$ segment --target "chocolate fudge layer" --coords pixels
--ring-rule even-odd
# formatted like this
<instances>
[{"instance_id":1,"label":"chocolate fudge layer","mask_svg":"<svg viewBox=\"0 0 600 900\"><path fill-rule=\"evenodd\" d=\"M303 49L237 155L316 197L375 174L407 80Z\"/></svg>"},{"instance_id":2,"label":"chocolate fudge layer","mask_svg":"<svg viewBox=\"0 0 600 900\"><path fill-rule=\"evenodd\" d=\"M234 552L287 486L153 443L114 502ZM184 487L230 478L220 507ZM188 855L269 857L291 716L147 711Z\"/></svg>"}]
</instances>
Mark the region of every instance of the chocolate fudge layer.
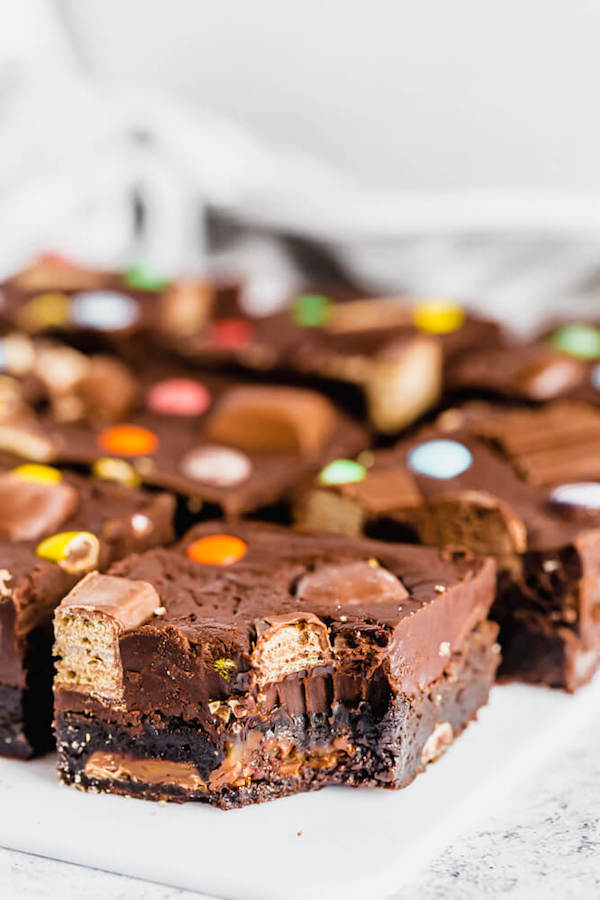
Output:
<instances>
[{"instance_id":1,"label":"chocolate fudge layer","mask_svg":"<svg viewBox=\"0 0 600 900\"><path fill-rule=\"evenodd\" d=\"M445 411L439 420L437 429L426 429L391 450L373 454L370 467L342 473L345 483L322 477L299 496L296 513L300 525L358 534L364 531L395 538L401 528L426 544L464 546L474 552L494 555L499 567L498 592L491 615L501 624L500 638L503 649L502 674L573 691L591 677L600 660L600 411L582 404L561 402L534 410L504 408L481 403Z\"/></svg>"},{"instance_id":2,"label":"chocolate fudge layer","mask_svg":"<svg viewBox=\"0 0 600 900\"><path fill-rule=\"evenodd\" d=\"M336 302L322 294L306 294L295 298L288 310L264 317L249 317L240 308L232 319L231 305L220 304L217 299L206 311L206 318L196 333L176 340L173 346L189 359L212 364L235 363L249 370L277 373L278 377L291 377L317 384L341 398L351 399L353 412L363 403L372 426L381 433L394 433L408 425L436 404L442 390L444 367L468 348L495 346L501 341L498 324L467 313L458 305L439 301L413 304L402 298L372 298Z\"/></svg>"},{"instance_id":3,"label":"chocolate fudge layer","mask_svg":"<svg viewBox=\"0 0 600 900\"><path fill-rule=\"evenodd\" d=\"M213 522L194 527L177 549L159 549L121 561L105 575L91 574L65 598L55 613L56 646L55 714L61 778L81 788L159 800L201 800L226 809L335 783L396 788L406 785L458 735L486 701L499 659L496 625L485 619L494 594L495 570L492 560L465 559L464 554L327 535L303 536L275 526Z\"/></svg>"},{"instance_id":4,"label":"chocolate fudge layer","mask_svg":"<svg viewBox=\"0 0 600 900\"><path fill-rule=\"evenodd\" d=\"M0 451L38 462L56 462L92 466L95 474L131 483L145 483L173 490L192 499L197 509L204 503L214 505L227 516L236 516L270 506L281 506L282 516L290 493L300 481L332 460L354 455L370 444L366 430L336 409L331 401L316 392L301 388L235 384L229 379L200 374L162 363L150 364L135 385L127 416L111 423L99 414L101 409L115 411L118 403L109 399L115 395L127 401L118 379L102 378L92 399L88 392L85 421L75 413L77 420L71 422L65 414L58 422L55 410L38 412L20 401L0 407ZM72 391L61 393L62 409L81 410Z\"/></svg>"},{"instance_id":5,"label":"chocolate fudge layer","mask_svg":"<svg viewBox=\"0 0 600 900\"><path fill-rule=\"evenodd\" d=\"M173 498L164 494L151 494L58 471L44 466L24 466L15 470L0 473L0 636L0 755L26 758L46 750L51 744L52 695L52 617L54 609L65 594L89 571L105 568L124 555L172 541Z\"/></svg>"}]
</instances>

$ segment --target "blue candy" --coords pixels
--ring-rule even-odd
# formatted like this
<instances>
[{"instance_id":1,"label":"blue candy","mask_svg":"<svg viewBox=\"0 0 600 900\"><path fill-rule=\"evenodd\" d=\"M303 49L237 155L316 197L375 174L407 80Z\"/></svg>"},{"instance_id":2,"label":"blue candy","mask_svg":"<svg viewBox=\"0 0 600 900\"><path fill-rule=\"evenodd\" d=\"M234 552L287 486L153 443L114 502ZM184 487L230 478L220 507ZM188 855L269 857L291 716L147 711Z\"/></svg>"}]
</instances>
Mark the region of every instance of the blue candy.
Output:
<instances>
[{"instance_id":1,"label":"blue candy","mask_svg":"<svg viewBox=\"0 0 600 900\"><path fill-rule=\"evenodd\" d=\"M111 291L91 291L77 294L73 300L72 309L72 318L79 326L104 331L115 331L130 327L135 323L139 316L138 305L134 299L122 293Z\"/></svg>"},{"instance_id":2,"label":"blue candy","mask_svg":"<svg viewBox=\"0 0 600 900\"><path fill-rule=\"evenodd\" d=\"M439 479L448 479L456 477L465 471L471 466L473 459L471 452L462 444L453 440L441 439L428 441L412 449L408 456L408 464L411 469L421 475Z\"/></svg>"}]
</instances>

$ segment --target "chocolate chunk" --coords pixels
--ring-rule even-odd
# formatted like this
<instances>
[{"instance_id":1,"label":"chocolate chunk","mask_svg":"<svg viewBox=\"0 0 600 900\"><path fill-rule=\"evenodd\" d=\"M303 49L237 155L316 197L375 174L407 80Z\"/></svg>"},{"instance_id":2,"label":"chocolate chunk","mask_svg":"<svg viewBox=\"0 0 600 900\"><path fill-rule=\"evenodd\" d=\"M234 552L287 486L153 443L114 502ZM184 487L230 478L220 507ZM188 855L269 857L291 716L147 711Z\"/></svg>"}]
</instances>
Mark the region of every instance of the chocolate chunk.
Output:
<instances>
[{"instance_id":1,"label":"chocolate chunk","mask_svg":"<svg viewBox=\"0 0 600 900\"><path fill-rule=\"evenodd\" d=\"M303 576L296 589L296 596L300 602L305 601L318 604L331 604L337 608L360 605L367 606L380 603L397 603L408 597L408 592L400 580L390 572L377 564L376 559L364 562L354 562L341 565L329 565Z\"/></svg>"},{"instance_id":2,"label":"chocolate chunk","mask_svg":"<svg viewBox=\"0 0 600 900\"><path fill-rule=\"evenodd\" d=\"M78 506L77 490L65 481L44 483L29 481L11 473L0 473L0 506L2 513L0 520L0 540L19 541L33 541L46 534L56 531L72 514Z\"/></svg>"},{"instance_id":3,"label":"chocolate chunk","mask_svg":"<svg viewBox=\"0 0 600 900\"><path fill-rule=\"evenodd\" d=\"M335 412L328 400L315 392L294 388L249 386L232 389L223 396L218 407L204 427L204 437L216 443L229 444L247 451L295 452L310 455L319 451L331 433L335 422Z\"/></svg>"}]
</instances>

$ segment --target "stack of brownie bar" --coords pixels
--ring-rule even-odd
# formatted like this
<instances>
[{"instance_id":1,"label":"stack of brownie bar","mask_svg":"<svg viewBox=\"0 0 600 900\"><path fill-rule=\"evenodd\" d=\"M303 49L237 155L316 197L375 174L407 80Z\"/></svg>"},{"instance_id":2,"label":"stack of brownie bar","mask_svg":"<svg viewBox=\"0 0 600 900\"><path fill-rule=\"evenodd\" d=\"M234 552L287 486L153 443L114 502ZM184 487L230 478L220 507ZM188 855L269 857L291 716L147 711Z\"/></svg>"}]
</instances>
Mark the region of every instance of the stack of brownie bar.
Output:
<instances>
[{"instance_id":1,"label":"stack of brownie bar","mask_svg":"<svg viewBox=\"0 0 600 900\"><path fill-rule=\"evenodd\" d=\"M250 315L241 284L189 279L169 282L139 266L120 274L92 271L50 255L7 281L0 290L0 597L0 755L27 757L47 751L55 734L60 779L83 789L160 800L198 800L229 808L334 784L403 787L445 750L484 706L499 666L503 676L574 690L591 677L600 661L600 415L594 392L600 389L600 329L589 323L557 323L528 344L512 342L500 324L469 312L455 302L302 293L268 316Z\"/></svg>"}]
</instances>

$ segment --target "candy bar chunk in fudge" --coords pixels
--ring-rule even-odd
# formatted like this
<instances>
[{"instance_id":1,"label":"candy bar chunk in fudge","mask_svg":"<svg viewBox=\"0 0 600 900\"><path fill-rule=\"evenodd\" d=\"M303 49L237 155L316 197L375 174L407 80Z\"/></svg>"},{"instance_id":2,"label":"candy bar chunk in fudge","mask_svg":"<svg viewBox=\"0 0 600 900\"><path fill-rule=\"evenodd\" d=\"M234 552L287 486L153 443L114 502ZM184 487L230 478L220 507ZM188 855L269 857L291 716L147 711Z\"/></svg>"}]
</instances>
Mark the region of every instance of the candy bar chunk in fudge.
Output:
<instances>
[{"instance_id":1,"label":"candy bar chunk in fudge","mask_svg":"<svg viewBox=\"0 0 600 900\"><path fill-rule=\"evenodd\" d=\"M537 402L548 401L572 395L581 389L586 380L588 365L581 359L562 353L548 342L537 341L529 343L482 350L477 348L464 354L449 367L447 378L447 390L450 395L486 395L492 397L501 397L514 402Z\"/></svg>"},{"instance_id":2,"label":"candy bar chunk in fudge","mask_svg":"<svg viewBox=\"0 0 600 900\"><path fill-rule=\"evenodd\" d=\"M11 332L0 338L0 398L10 393L18 396L20 402L36 410L48 409L54 420L69 422L75 421L110 422L123 417L137 405L139 384L131 369L114 356L101 354L85 354L63 343L45 338L32 338L19 332ZM2 408L0 414L5 417L7 410Z\"/></svg>"},{"instance_id":3,"label":"candy bar chunk in fudge","mask_svg":"<svg viewBox=\"0 0 600 900\"><path fill-rule=\"evenodd\" d=\"M194 527L177 549L159 549L123 560L105 575L89 574L63 601L55 613L56 645L55 715L61 780L82 788L156 800L200 800L226 809L334 784L396 788L405 786L449 745L486 702L499 659L496 625L485 618L494 595L494 562L430 548L387 544L332 535L305 536L275 526L213 522Z\"/></svg>"},{"instance_id":4,"label":"candy bar chunk in fudge","mask_svg":"<svg viewBox=\"0 0 600 900\"><path fill-rule=\"evenodd\" d=\"M148 266L136 265L123 272L111 272L88 269L55 255L46 255L0 286L0 319L6 326L33 335L49 334L59 336L80 349L118 350L125 355L142 362L147 355L147 341L155 335L176 339L198 330L207 318L211 306L217 301L225 308L234 302L238 289L237 284L198 279L167 279Z\"/></svg>"},{"instance_id":5,"label":"candy bar chunk in fudge","mask_svg":"<svg viewBox=\"0 0 600 900\"><path fill-rule=\"evenodd\" d=\"M296 297L287 310L269 316L251 317L239 307L235 316L231 318L231 308L215 303L209 318L195 335L188 335L175 342L176 349L188 358L206 363L236 363L251 370L268 371L318 384L332 392L335 399L351 403L353 412L364 406L371 425L381 433L394 433L411 423L436 404L441 393L445 366L468 348L496 346L502 338L497 324L468 313L457 304L437 301L412 304L401 298L377 298L336 301L325 295L312 293Z\"/></svg>"},{"instance_id":6,"label":"candy bar chunk in fudge","mask_svg":"<svg viewBox=\"0 0 600 900\"><path fill-rule=\"evenodd\" d=\"M152 494L82 477L42 465L26 465L0 473L0 689L0 755L27 758L45 751L52 745L52 618L54 609L68 591L88 572L105 569L121 556L173 541L174 499L166 494Z\"/></svg>"},{"instance_id":7,"label":"candy bar chunk in fudge","mask_svg":"<svg viewBox=\"0 0 600 900\"><path fill-rule=\"evenodd\" d=\"M89 465L99 477L124 477L173 490L190 498L197 507L204 503L215 506L228 517L276 506L284 515L288 497L297 484L334 458L356 454L370 443L365 429L336 409L330 400L309 389L263 385L237 385L218 377L178 376L144 380L140 406L126 420L111 424L58 423L50 417L12 417L3 430L0 416L0 449L43 462L51 460Z\"/></svg>"},{"instance_id":8,"label":"candy bar chunk in fudge","mask_svg":"<svg viewBox=\"0 0 600 900\"><path fill-rule=\"evenodd\" d=\"M326 468L317 481L301 492L296 507L297 520L305 528L345 529L356 534L366 531L394 539L400 526L425 544L459 546L496 557L499 573L497 595L491 614L501 625L500 640L503 650L503 675L573 690L590 679L600 659L600 411L589 406L562 401L535 409L513 409L481 403L448 410L438 419L438 427L422 431L388 451L373 454L369 468L363 467L354 480L332 483Z\"/></svg>"}]
</instances>

